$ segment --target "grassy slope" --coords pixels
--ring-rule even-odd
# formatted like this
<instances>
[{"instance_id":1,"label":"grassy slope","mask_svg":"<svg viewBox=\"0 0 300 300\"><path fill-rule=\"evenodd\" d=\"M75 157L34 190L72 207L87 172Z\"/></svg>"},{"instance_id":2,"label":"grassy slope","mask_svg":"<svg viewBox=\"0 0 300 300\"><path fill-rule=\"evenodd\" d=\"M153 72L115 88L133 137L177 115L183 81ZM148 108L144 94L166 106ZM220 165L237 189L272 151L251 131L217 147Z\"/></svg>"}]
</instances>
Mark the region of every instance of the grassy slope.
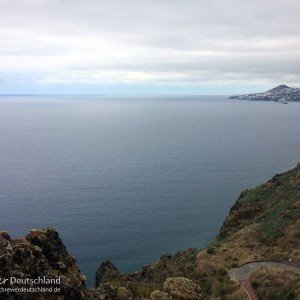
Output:
<instances>
[{"instance_id":1,"label":"grassy slope","mask_svg":"<svg viewBox=\"0 0 300 300\"><path fill-rule=\"evenodd\" d=\"M289 271L285 271L281 269L271 268L261 268L251 274L251 281L252 285L255 289L259 299L265 300L269 299L278 300L289 300L296 299L296 295L300 295L300 275Z\"/></svg>"},{"instance_id":2,"label":"grassy slope","mask_svg":"<svg viewBox=\"0 0 300 300\"><path fill-rule=\"evenodd\" d=\"M197 258L197 269L202 275L203 280L208 283L207 295L217 293L220 295L220 291L216 291L216 282L223 280L224 284L222 293L227 294L227 298L231 299L232 292L225 276L220 279L213 275L221 268L227 270L253 260L286 260L290 258L300 261L300 211L299 207L300 199L300 164L294 169L279 175L275 175L271 180L266 183L259 186L254 189L243 192L231 209L216 239L209 248L200 251Z\"/></svg>"},{"instance_id":3,"label":"grassy slope","mask_svg":"<svg viewBox=\"0 0 300 300\"><path fill-rule=\"evenodd\" d=\"M222 240L228 238L232 238L233 234L238 230L253 224L257 224L257 234L261 242L267 242L272 243L276 242L278 238L285 236L284 229L295 222L299 219L300 191L300 164L296 168L280 175L276 175L269 181L254 189L243 192L232 208L229 215L223 225L218 236L218 240Z\"/></svg>"}]
</instances>

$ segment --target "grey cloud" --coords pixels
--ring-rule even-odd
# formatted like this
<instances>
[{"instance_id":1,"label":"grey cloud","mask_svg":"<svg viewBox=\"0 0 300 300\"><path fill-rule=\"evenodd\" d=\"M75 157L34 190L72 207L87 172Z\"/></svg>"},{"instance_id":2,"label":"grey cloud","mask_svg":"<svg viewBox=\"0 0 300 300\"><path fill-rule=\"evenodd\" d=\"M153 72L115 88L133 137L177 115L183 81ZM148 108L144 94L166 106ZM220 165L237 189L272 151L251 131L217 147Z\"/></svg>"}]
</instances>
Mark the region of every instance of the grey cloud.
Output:
<instances>
[{"instance_id":1,"label":"grey cloud","mask_svg":"<svg viewBox=\"0 0 300 300\"><path fill-rule=\"evenodd\" d=\"M300 1L296 0L279 1L259 0L250 1L232 0L189 0L115 1L55 0L51 1L41 0L0 0L0 59L8 63L6 69L0 65L0 72L7 72L10 67L13 72L34 73L33 78L48 76L55 76L55 72L68 74L73 71L82 72L82 76L88 76L88 69L92 72L127 72L136 71L145 73L149 72L165 74L181 74L183 78L176 80L172 76L163 80L158 76L158 81L168 81L176 83L198 82L210 80L247 80L251 81L263 80L273 82L289 79L299 85L300 66ZM45 63L45 69L25 69L35 57ZM18 70L22 66L11 67L15 58L21 61L24 57L24 70ZM101 58L102 46L108 48ZM86 37L91 39L87 46ZM52 60L58 65L53 67ZM93 47L94 39L98 43Z\"/></svg>"}]
</instances>

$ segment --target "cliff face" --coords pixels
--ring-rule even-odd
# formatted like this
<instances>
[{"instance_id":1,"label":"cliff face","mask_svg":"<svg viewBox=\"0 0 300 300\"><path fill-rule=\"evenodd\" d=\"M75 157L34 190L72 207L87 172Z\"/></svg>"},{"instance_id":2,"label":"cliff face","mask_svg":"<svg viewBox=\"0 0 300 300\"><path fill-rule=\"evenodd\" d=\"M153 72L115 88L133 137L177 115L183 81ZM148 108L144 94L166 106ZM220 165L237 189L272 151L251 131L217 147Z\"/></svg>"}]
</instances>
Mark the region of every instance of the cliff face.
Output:
<instances>
[{"instance_id":1,"label":"cliff face","mask_svg":"<svg viewBox=\"0 0 300 300\"><path fill-rule=\"evenodd\" d=\"M7 232L0 231L0 299L23 299L29 300L36 299L40 300L57 299L85 299L89 300L100 299L104 300L123 299L130 299L131 293L125 289L118 289L111 285L103 284L96 289L88 289L86 286L86 280L85 276L81 274L75 259L69 255L57 232L54 228L46 228L39 230L31 230L29 234L24 238L16 239L11 239Z\"/></svg>"},{"instance_id":2,"label":"cliff face","mask_svg":"<svg viewBox=\"0 0 300 300\"><path fill-rule=\"evenodd\" d=\"M245 100L256 101L272 101L285 103L290 102L299 102L300 100L300 88L293 88L289 87L286 85L280 85L268 91L261 93L257 93L241 95L234 95L229 97L229 99Z\"/></svg>"},{"instance_id":3,"label":"cliff face","mask_svg":"<svg viewBox=\"0 0 300 300\"><path fill-rule=\"evenodd\" d=\"M104 261L96 273L95 288L87 289L85 283L85 277L81 275L75 259L69 255L56 230L52 228L33 230L23 239L11 239L6 232L0 232L0 287L17 287L8 281L4 283L3 279L12 278L36 278L45 276L48 280L60 278L59 282L50 286L61 288L59 292L46 293L42 292L28 294L18 291L6 293L1 292L1 299L31 299L57 299L58 294L64 299L204 299L212 297L226 299L247 299L244 293L235 282L230 281L227 273L229 269L250 261L259 259L274 260L300 259L300 164L295 168L285 173L276 175L269 181L255 189L244 191L231 209L216 239L206 248L201 250L193 249L188 249L174 255L165 254L157 261L143 267L142 271L131 274L121 274L110 261ZM38 287L49 288L48 284L42 283ZM36 283L24 285L28 287L37 287Z\"/></svg>"}]
</instances>

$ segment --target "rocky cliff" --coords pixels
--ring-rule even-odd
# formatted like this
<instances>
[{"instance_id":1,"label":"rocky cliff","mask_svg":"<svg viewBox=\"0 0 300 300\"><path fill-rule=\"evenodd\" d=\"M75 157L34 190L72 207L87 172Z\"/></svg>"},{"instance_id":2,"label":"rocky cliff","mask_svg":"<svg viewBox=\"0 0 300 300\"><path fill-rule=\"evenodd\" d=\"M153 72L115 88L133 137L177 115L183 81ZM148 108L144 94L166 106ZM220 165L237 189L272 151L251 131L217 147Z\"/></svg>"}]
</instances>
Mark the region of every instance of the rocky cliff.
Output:
<instances>
[{"instance_id":1,"label":"rocky cliff","mask_svg":"<svg viewBox=\"0 0 300 300\"><path fill-rule=\"evenodd\" d=\"M85 277L81 275L75 259L69 255L56 230L52 228L47 228L40 230L32 230L25 238L17 239L11 239L9 235L5 232L0 232L0 282L2 282L0 288L15 288L24 287L33 289L37 288L46 290L58 288L61 290L57 293L47 292L23 292L18 290L10 292L1 291L0 296L1 299L15 299L18 295L18 299L48 299L55 299L56 295L64 295L69 298L78 299L83 298L86 292ZM28 279L36 280L39 282L23 282ZM54 281L49 285L44 279ZM24 280L19 285L17 280Z\"/></svg>"},{"instance_id":2,"label":"rocky cliff","mask_svg":"<svg viewBox=\"0 0 300 300\"><path fill-rule=\"evenodd\" d=\"M103 283L93 290L86 287L86 280L85 276L81 274L75 259L69 255L57 232L54 228L46 228L38 230L31 230L29 234L24 238L16 239L11 239L7 232L0 231L0 299L22 299L26 300L71 299L69 300L84 299L90 300L97 299L107 300L120 299L131 299L131 292L124 288L119 288ZM108 272L108 268L105 268L105 263L102 263L104 273Z\"/></svg>"},{"instance_id":3,"label":"rocky cliff","mask_svg":"<svg viewBox=\"0 0 300 300\"><path fill-rule=\"evenodd\" d=\"M206 249L188 249L174 255L170 254L163 254L156 262L144 266L141 271L131 274L123 274L109 261L102 262L97 270L95 278L95 287L90 289L86 287L85 277L81 275L75 260L68 253L55 229L49 228L38 230L32 230L24 239L11 239L5 231L0 233L0 288L13 288L17 285L4 280L10 278L43 278L59 280L50 285L44 282L38 284L34 283L26 283L25 287L59 288L58 292L46 292L26 293L18 291L10 292L1 292L0 299L125 299L218 299L248 299L236 282L229 281L228 270L250 261L263 259L268 260L300 260L300 164L295 168L285 173L276 175L266 183L251 190L244 191L231 209L216 239ZM297 294L292 290L290 295ZM299 283L299 278L295 282ZM265 284L262 280L261 285Z\"/></svg>"},{"instance_id":4,"label":"rocky cliff","mask_svg":"<svg viewBox=\"0 0 300 300\"><path fill-rule=\"evenodd\" d=\"M245 100L256 101L272 101L285 103L292 102L299 102L300 100L300 88L293 88L289 87L286 85L280 85L272 89L262 93L256 93L241 95L234 95L229 97L229 99Z\"/></svg>"}]
</instances>

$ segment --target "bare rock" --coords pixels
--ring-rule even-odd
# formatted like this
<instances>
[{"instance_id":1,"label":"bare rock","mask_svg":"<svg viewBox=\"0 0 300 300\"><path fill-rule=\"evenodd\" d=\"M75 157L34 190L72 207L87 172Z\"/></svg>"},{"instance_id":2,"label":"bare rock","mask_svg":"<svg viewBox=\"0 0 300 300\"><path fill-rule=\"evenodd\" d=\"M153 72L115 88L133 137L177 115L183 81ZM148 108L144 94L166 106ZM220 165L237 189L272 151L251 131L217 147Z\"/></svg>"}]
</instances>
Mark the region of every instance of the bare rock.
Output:
<instances>
[{"instance_id":1,"label":"bare rock","mask_svg":"<svg viewBox=\"0 0 300 300\"><path fill-rule=\"evenodd\" d=\"M95 287L98 287L103 283L109 279L114 279L119 277L120 275L120 274L117 269L109 260L106 260L102 262L100 266L96 272L95 279Z\"/></svg>"}]
</instances>

